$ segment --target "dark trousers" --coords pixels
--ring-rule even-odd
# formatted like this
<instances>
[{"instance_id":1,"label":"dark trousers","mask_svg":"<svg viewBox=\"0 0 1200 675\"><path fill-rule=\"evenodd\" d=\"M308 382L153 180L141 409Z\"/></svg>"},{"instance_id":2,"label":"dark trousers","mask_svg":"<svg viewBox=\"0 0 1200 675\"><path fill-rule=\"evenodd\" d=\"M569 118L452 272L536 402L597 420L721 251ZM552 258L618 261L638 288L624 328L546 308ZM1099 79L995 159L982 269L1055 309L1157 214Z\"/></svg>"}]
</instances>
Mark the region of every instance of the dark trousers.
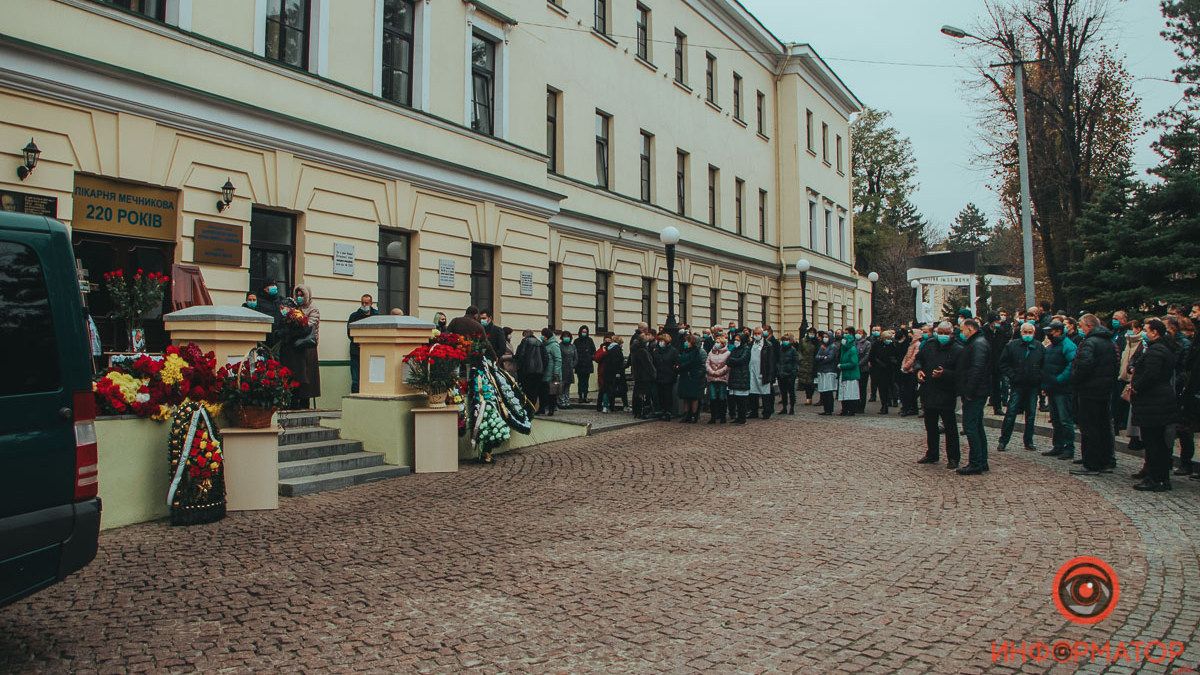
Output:
<instances>
[{"instance_id":1,"label":"dark trousers","mask_svg":"<svg viewBox=\"0 0 1200 675\"><path fill-rule=\"evenodd\" d=\"M1176 438L1178 439L1180 450L1180 467L1191 468L1195 454L1195 437L1192 431L1183 428L1177 424L1169 427L1166 435L1168 451L1169 456L1173 450Z\"/></svg>"},{"instance_id":2,"label":"dark trousers","mask_svg":"<svg viewBox=\"0 0 1200 675\"><path fill-rule=\"evenodd\" d=\"M881 404L881 412L887 412L889 408L893 405L893 376L890 372L886 374L877 372L872 385L878 387L878 399Z\"/></svg>"},{"instance_id":3,"label":"dark trousers","mask_svg":"<svg viewBox=\"0 0 1200 675\"><path fill-rule=\"evenodd\" d=\"M1167 426L1141 426L1140 431L1144 447L1147 478L1157 482L1168 482L1170 477L1171 459L1171 447L1167 442Z\"/></svg>"},{"instance_id":4,"label":"dark trousers","mask_svg":"<svg viewBox=\"0 0 1200 675\"><path fill-rule=\"evenodd\" d=\"M1114 430L1118 432L1126 429L1130 412L1129 408L1130 404L1122 398L1122 394L1125 387L1128 383L1117 379L1114 386L1110 400L1112 414L1113 426Z\"/></svg>"},{"instance_id":5,"label":"dark trousers","mask_svg":"<svg viewBox=\"0 0 1200 675\"><path fill-rule=\"evenodd\" d=\"M577 372L577 394L580 401L585 403L588 402L590 381L591 373L583 372Z\"/></svg>"},{"instance_id":6,"label":"dark trousers","mask_svg":"<svg viewBox=\"0 0 1200 675\"><path fill-rule=\"evenodd\" d=\"M793 376L781 376L779 379L779 384L781 395L781 412L789 410L794 410L796 402L796 378Z\"/></svg>"},{"instance_id":7,"label":"dark trousers","mask_svg":"<svg viewBox=\"0 0 1200 675\"><path fill-rule=\"evenodd\" d=\"M550 394L550 382L540 382L538 391L540 412L553 414L557 407L558 394Z\"/></svg>"},{"instance_id":8,"label":"dark trousers","mask_svg":"<svg viewBox=\"0 0 1200 675\"><path fill-rule=\"evenodd\" d=\"M999 441L999 445L1006 446L1010 440L1014 429L1017 415L1023 413L1024 417L1023 443L1025 447L1034 447L1034 426L1036 414L1038 387L1015 386L1010 389L1008 401Z\"/></svg>"},{"instance_id":9,"label":"dark trousers","mask_svg":"<svg viewBox=\"0 0 1200 675\"><path fill-rule=\"evenodd\" d=\"M826 391L820 393L820 399L824 414L832 414L834 407L834 391Z\"/></svg>"},{"instance_id":10,"label":"dark trousers","mask_svg":"<svg viewBox=\"0 0 1200 675\"><path fill-rule=\"evenodd\" d=\"M351 387L351 394L357 394L360 390L360 379L359 360L361 348L352 343L350 351L350 365Z\"/></svg>"},{"instance_id":11,"label":"dark trousers","mask_svg":"<svg viewBox=\"0 0 1200 675\"><path fill-rule=\"evenodd\" d=\"M975 467L988 467L988 452L984 427L984 412L987 402L987 397L983 396L975 399L963 399L962 406L962 420L964 431L968 441L969 449L968 464Z\"/></svg>"},{"instance_id":12,"label":"dark trousers","mask_svg":"<svg viewBox=\"0 0 1200 675\"><path fill-rule=\"evenodd\" d=\"M655 386L651 383L646 382L644 383L635 381L632 394L633 400L632 411L635 417L649 416L653 414L654 408L654 400L656 393Z\"/></svg>"},{"instance_id":13,"label":"dark trousers","mask_svg":"<svg viewBox=\"0 0 1200 675\"><path fill-rule=\"evenodd\" d=\"M805 391L806 400L810 401L813 397L815 390L815 385L811 379L807 382L801 383L801 388Z\"/></svg>"},{"instance_id":14,"label":"dark trousers","mask_svg":"<svg viewBox=\"0 0 1200 675\"><path fill-rule=\"evenodd\" d=\"M939 458L940 439L939 424L945 429L946 439L946 457L948 462L956 464L960 461L960 441L955 416L954 409L933 409L926 407L924 414L924 420L927 436L927 451L926 456L935 459Z\"/></svg>"},{"instance_id":15,"label":"dark trousers","mask_svg":"<svg viewBox=\"0 0 1200 675\"><path fill-rule=\"evenodd\" d=\"M535 407L539 400L542 377L540 373L523 373L518 375L518 380L523 393L528 402L527 406L532 413L535 409Z\"/></svg>"},{"instance_id":16,"label":"dark trousers","mask_svg":"<svg viewBox=\"0 0 1200 675\"><path fill-rule=\"evenodd\" d=\"M1115 464L1114 443L1114 434L1111 422L1111 415L1108 398L1093 399L1089 398L1082 398L1077 401L1077 411L1081 440L1081 454L1085 468L1093 470L1101 470L1109 468Z\"/></svg>"},{"instance_id":17,"label":"dark trousers","mask_svg":"<svg viewBox=\"0 0 1200 675\"><path fill-rule=\"evenodd\" d=\"M866 406L868 399L869 385L871 378L871 371L862 371L858 381L859 391L859 400L853 403L859 412L865 412Z\"/></svg>"},{"instance_id":18,"label":"dark trousers","mask_svg":"<svg viewBox=\"0 0 1200 675\"><path fill-rule=\"evenodd\" d=\"M674 390L674 383L670 382L659 382L655 384L656 394L656 401L659 414L669 416L673 416L675 411L673 398Z\"/></svg>"},{"instance_id":19,"label":"dark trousers","mask_svg":"<svg viewBox=\"0 0 1200 675\"><path fill-rule=\"evenodd\" d=\"M727 398L730 406L730 417L735 421L739 421L744 422L747 418L748 396L731 395Z\"/></svg>"},{"instance_id":20,"label":"dark trousers","mask_svg":"<svg viewBox=\"0 0 1200 675\"><path fill-rule=\"evenodd\" d=\"M1052 442L1053 448L1058 450L1062 453L1074 454L1075 444L1075 417L1071 395L1067 393L1054 392L1049 395L1050 416L1053 428Z\"/></svg>"},{"instance_id":21,"label":"dark trousers","mask_svg":"<svg viewBox=\"0 0 1200 675\"><path fill-rule=\"evenodd\" d=\"M917 401L917 384L916 375L911 373L900 373L899 380L900 404L902 412L916 413L918 408Z\"/></svg>"}]
</instances>

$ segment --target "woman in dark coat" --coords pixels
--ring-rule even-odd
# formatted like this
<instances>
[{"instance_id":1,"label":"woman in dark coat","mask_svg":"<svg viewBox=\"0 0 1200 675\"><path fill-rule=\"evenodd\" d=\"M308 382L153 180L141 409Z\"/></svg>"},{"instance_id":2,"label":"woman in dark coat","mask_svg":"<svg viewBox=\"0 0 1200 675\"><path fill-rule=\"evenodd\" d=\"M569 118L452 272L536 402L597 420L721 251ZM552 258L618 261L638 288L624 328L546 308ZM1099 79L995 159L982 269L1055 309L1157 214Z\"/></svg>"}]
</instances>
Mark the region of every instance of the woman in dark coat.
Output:
<instances>
[{"instance_id":1,"label":"woman in dark coat","mask_svg":"<svg viewBox=\"0 0 1200 675\"><path fill-rule=\"evenodd\" d=\"M639 334L632 339L630 350L631 375L633 379L633 413L636 419L648 419L652 416L654 407L653 403L656 379L656 370L651 356L649 344L653 342L647 334Z\"/></svg>"},{"instance_id":2,"label":"woman in dark coat","mask_svg":"<svg viewBox=\"0 0 1200 675\"><path fill-rule=\"evenodd\" d=\"M589 403L589 395L590 379L594 369L593 362L596 346L591 336L588 325L581 325L575 340L575 348L577 356L577 363L574 371L578 381L577 392L580 402L584 404Z\"/></svg>"},{"instance_id":3,"label":"woman in dark coat","mask_svg":"<svg viewBox=\"0 0 1200 675\"><path fill-rule=\"evenodd\" d=\"M780 345L778 369L778 381L781 397L781 407L778 414L795 414L796 392L797 377L800 369L800 353L792 335L785 335Z\"/></svg>"},{"instance_id":4,"label":"woman in dark coat","mask_svg":"<svg viewBox=\"0 0 1200 675\"><path fill-rule=\"evenodd\" d=\"M678 358L678 351L671 343L672 337L664 332L658 335L658 346L652 348L652 356L656 373L656 380L657 400L660 418L669 422L673 418L674 404L674 387L676 379L675 365Z\"/></svg>"},{"instance_id":5,"label":"woman in dark coat","mask_svg":"<svg viewBox=\"0 0 1200 675\"><path fill-rule=\"evenodd\" d=\"M815 388L815 360L818 344L815 332L800 339L796 347L798 355L797 381L798 387L804 391L806 398L805 405L812 405Z\"/></svg>"},{"instance_id":6,"label":"woman in dark coat","mask_svg":"<svg viewBox=\"0 0 1200 675\"><path fill-rule=\"evenodd\" d=\"M727 361L729 368L729 383L728 390L733 424L745 424L748 411L748 400L750 393L750 380L749 365L751 356L749 347L744 335L739 333L734 333L734 337L729 344L729 357Z\"/></svg>"},{"instance_id":7,"label":"woman in dark coat","mask_svg":"<svg viewBox=\"0 0 1200 675\"><path fill-rule=\"evenodd\" d=\"M679 397L683 402L684 412L682 423L696 423L700 414L699 403L705 389L705 357L694 334L687 334L681 338L681 347L677 359L678 385L677 391Z\"/></svg>"},{"instance_id":8,"label":"woman in dark coat","mask_svg":"<svg viewBox=\"0 0 1200 675\"><path fill-rule=\"evenodd\" d=\"M895 339L895 330L886 330L870 352L871 373L874 380L878 384L879 398L881 405L880 414L888 414L893 398L893 386L899 370L899 362L901 358Z\"/></svg>"},{"instance_id":9,"label":"woman in dark coat","mask_svg":"<svg viewBox=\"0 0 1200 675\"><path fill-rule=\"evenodd\" d=\"M298 285L294 288L293 299L295 307L304 314L308 322L308 329L306 334L291 333L281 341L280 361L293 372L293 379L300 384L293 392L292 409L305 409L309 407L311 400L320 396L321 387L318 360L318 352L320 313L312 302L311 290L306 285Z\"/></svg>"},{"instance_id":10,"label":"woman in dark coat","mask_svg":"<svg viewBox=\"0 0 1200 675\"><path fill-rule=\"evenodd\" d=\"M1145 451L1146 474L1142 481L1134 486L1138 491L1170 491L1171 448L1166 441L1167 427L1178 420L1178 410L1171 377L1177 362L1177 347L1161 320L1153 319L1145 323L1145 332L1150 343L1134 367L1131 388L1132 424L1139 427Z\"/></svg>"},{"instance_id":11,"label":"woman in dark coat","mask_svg":"<svg viewBox=\"0 0 1200 675\"><path fill-rule=\"evenodd\" d=\"M604 353L600 361L601 378L599 402L601 406L601 411L607 413L614 402L615 397L620 394L619 388L625 366L625 361L619 336L613 336L612 341L603 346Z\"/></svg>"}]
</instances>

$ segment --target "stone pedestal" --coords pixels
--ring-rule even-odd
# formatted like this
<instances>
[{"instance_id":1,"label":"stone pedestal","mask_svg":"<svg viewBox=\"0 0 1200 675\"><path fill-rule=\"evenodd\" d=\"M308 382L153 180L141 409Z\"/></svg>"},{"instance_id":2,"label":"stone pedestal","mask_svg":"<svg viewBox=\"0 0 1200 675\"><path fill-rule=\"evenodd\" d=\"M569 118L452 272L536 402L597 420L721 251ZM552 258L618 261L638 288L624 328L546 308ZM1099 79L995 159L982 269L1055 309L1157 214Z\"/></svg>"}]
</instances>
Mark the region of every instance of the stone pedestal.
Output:
<instances>
[{"instance_id":1,"label":"stone pedestal","mask_svg":"<svg viewBox=\"0 0 1200 675\"><path fill-rule=\"evenodd\" d=\"M164 315L164 325L175 345L194 343L206 352L211 351L215 353L218 367L230 363L243 360L248 352L270 333L273 321L271 317L259 312L238 306L193 306Z\"/></svg>"},{"instance_id":2,"label":"stone pedestal","mask_svg":"<svg viewBox=\"0 0 1200 675\"><path fill-rule=\"evenodd\" d=\"M281 429L276 426L262 429L226 428L222 430L225 471L227 510L232 511L257 510L272 510L278 508L279 473L278 464L278 439Z\"/></svg>"},{"instance_id":3,"label":"stone pedestal","mask_svg":"<svg viewBox=\"0 0 1200 675\"><path fill-rule=\"evenodd\" d=\"M341 399L342 410L341 429L342 438L357 440L363 443L364 451L384 454L384 462L391 465L413 467L413 409L427 404L425 394L394 396L375 396L360 394L348 395Z\"/></svg>"},{"instance_id":4,"label":"stone pedestal","mask_svg":"<svg viewBox=\"0 0 1200 675\"><path fill-rule=\"evenodd\" d=\"M428 343L434 326L415 317L405 316L379 315L358 321L350 325L351 340L359 346L359 391L361 395L385 397L407 396L418 392L404 383L407 370L402 359L415 348Z\"/></svg>"},{"instance_id":5,"label":"stone pedestal","mask_svg":"<svg viewBox=\"0 0 1200 675\"><path fill-rule=\"evenodd\" d=\"M416 408L412 410L414 434L414 465L413 469L415 473L445 472L458 472L458 459L457 408Z\"/></svg>"}]
</instances>

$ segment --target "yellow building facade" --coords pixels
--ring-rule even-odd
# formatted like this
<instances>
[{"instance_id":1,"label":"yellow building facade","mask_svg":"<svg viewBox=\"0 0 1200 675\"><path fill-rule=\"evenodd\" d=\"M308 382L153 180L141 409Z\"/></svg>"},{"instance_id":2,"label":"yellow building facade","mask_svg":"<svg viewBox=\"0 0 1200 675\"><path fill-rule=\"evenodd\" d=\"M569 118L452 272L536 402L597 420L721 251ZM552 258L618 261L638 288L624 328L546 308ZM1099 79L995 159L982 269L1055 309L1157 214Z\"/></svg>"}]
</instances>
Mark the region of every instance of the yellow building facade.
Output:
<instances>
[{"instance_id":1,"label":"yellow building facade","mask_svg":"<svg viewBox=\"0 0 1200 675\"><path fill-rule=\"evenodd\" d=\"M782 43L734 0L492 0L488 4L461 0L30 0L7 4L0 30L0 162L0 195L6 208L53 215L71 226L77 255L94 283L110 268L170 271L171 264L198 265L215 303L237 304L272 277L283 285L308 284L321 313L322 406L349 392L347 318L367 292L382 306L426 318L441 310L453 318L471 303L492 310L497 323L519 330L547 326L628 334L639 321L662 323L667 315L667 270L659 232L671 225L682 231L676 263L678 318L695 326L739 320L795 332L803 317L820 328L862 323L868 316L870 286L853 268L849 118L861 105L811 47ZM99 289L88 297L108 349L121 349L121 327L106 320L106 299ZM21 179L22 149L32 140L41 152L34 170ZM811 261L804 307L796 261ZM165 338L152 316L146 326L151 347ZM221 195L227 181L234 189L227 207Z\"/></svg>"}]
</instances>

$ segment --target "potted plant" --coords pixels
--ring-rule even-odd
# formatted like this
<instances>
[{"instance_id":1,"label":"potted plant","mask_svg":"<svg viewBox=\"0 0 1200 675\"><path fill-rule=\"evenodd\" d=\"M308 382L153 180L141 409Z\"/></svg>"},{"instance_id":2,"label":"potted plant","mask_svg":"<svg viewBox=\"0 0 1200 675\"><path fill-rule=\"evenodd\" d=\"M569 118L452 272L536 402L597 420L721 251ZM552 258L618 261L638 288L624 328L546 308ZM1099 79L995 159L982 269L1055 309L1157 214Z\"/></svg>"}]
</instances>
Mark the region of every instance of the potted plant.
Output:
<instances>
[{"instance_id":1,"label":"potted plant","mask_svg":"<svg viewBox=\"0 0 1200 675\"><path fill-rule=\"evenodd\" d=\"M235 425L244 428L266 428L270 426L272 416L277 409L285 407L291 402L292 390L300 384L291 379L291 371L276 360L268 358L252 357L250 359L223 366L219 372L219 378L223 383L221 390L221 399Z\"/></svg>"},{"instance_id":2,"label":"potted plant","mask_svg":"<svg viewBox=\"0 0 1200 675\"><path fill-rule=\"evenodd\" d=\"M467 357L468 342L462 336L451 333L441 333L428 344L420 346L404 357L403 362L409 367L404 382L426 394L429 408L445 408L447 392L459 386L461 368Z\"/></svg>"},{"instance_id":3,"label":"potted plant","mask_svg":"<svg viewBox=\"0 0 1200 675\"><path fill-rule=\"evenodd\" d=\"M155 272L146 273L140 268L132 275L128 276L120 269L104 273L103 278L105 288L113 302L115 315L126 323L130 340L129 345L130 351L141 351L144 347L144 333L141 322L148 311L161 306L169 277Z\"/></svg>"}]
</instances>

